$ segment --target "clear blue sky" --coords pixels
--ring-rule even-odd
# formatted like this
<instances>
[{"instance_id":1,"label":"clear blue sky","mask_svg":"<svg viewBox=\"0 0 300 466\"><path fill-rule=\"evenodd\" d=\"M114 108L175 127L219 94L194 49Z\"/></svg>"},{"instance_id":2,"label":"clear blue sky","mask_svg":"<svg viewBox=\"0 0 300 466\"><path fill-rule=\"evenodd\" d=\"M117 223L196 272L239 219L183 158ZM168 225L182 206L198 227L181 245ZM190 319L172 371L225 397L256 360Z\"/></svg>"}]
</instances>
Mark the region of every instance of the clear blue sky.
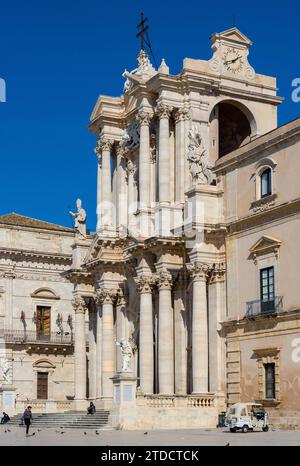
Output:
<instances>
[{"instance_id":1,"label":"clear blue sky","mask_svg":"<svg viewBox=\"0 0 300 466\"><path fill-rule=\"evenodd\" d=\"M226 0L226 9L222 0L204 1L154 0L150 1L50 0L6 1L0 0L0 77L7 81L7 103L0 103L0 152L1 158L0 213L15 212L61 224L71 226L71 220L67 212L68 204L75 210L75 199L80 196L88 213L88 227L94 231L96 222L96 157L93 152L95 137L86 130L90 114L99 94L120 95L123 87L122 71L135 67L139 44L135 36L140 12L144 11L150 21L150 35L157 62L165 57L173 75L179 72L184 57L208 59L211 55L209 35L233 27L234 15L237 26L254 42L248 59L258 73L267 74L278 77L279 94L286 99L279 109L279 125L300 116L300 105L291 101L291 80L300 76L299 41L299 2L250 1L246 2Z\"/></svg>"}]
</instances>

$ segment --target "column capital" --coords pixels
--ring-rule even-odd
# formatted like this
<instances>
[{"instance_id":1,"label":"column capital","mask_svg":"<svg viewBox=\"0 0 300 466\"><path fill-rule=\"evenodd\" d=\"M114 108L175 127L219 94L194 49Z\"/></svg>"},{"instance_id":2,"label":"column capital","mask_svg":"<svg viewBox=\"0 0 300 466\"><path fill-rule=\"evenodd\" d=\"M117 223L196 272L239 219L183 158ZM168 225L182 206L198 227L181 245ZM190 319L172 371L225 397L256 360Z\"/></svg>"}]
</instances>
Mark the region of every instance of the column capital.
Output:
<instances>
[{"instance_id":1,"label":"column capital","mask_svg":"<svg viewBox=\"0 0 300 466\"><path fill-rule=\"evenodd\" d=\"M210 283L221 282L225 280L226 265L225 262L221 262L223 263L215 263L211 269L210 282Z\"/></svg>"},{"instance_id":2,"label":"column capital","mask_svg":"<svg viewBox=\"0 0 300 466\"><path fill-rule=\"evenodd\" d=\"M187 264L187 269L189 272L193 281L206 281L208 277L209 273L212 267L208 264L200 262L197 262L199 261Z\"/></svg>"},{"instance_id":3,"label":"column capital","mask_svg":"<svg viewBox=\"0 0 300 466\"><path fill-rule=\"evenodd\" d=\"M81 314L79 313L85 314L85 312L88 308L88 306L86 300L81 296L77 295L73 298L72 303L72 305L74 309L75 314Z\"/></svg>"},{"instance_id":4,"label":"column capital","mask_svg":"<svg viewBox=\"0 0 300 466\"><path fill-rule=\"evenodd\" d=\"M189 109L188 109L184 107L180 107L176 110L175 115L175 122L177 123L181 121L185 121L190 119L191 117Z\"/></svg>"},{"instance_id":5,"label":"column capital","mask_svg":"<svg viewBox=\"0 0 300 466\"><path fill-rule=\"evenodd\" d=\"M136 116L136 120L140 123L141 126L149 126L152 116L152 115L148 110L147 112L144 108L140 108Z\"/></svg>"},{"instance_id":6,"label":"column capital","mask_svg":"<svg viewBox=\"0 0 300 466\"><path fill-rule=\"evenodd\" d=\"M113 304L116 300L119 294L119 290L111 288L101 288L97 290L96 295L96 302L99 304Z\"/></svg>"},{"instance_id":7,"label":"column capital","mask_svg":"<svg viewBox=\"0 0 300 466\"><path fill-rule=\"evenodd\" d=\"M169 119L172 111L172 107L162 102L159 102L156 108L156 112L159 118L160 119L165 118Z\"/></svg>"},{"instance_id":8,"label":"column capital","mask_svg":"<svg viewBox=\"0 0 300 466\"><path fill-rule=\"evenodd\" d=\"M172 286L173 279L171 273L166 270L161 270L163 271L159 271L156 275L158 288L161 290L171 290Z\"/></svg>"},{"instance_id":9,"label":"column capital","mask_svg":"<svg viewBox=\"0 0 300 466\"><path fill-rule=\"evenodd\" d=\"M97 144L101 151L111 151L113 145L115 141L114 140L103 136L99 139Z\"/></svg>"},{"instance_id":10,"label":"column capital","mask_svg":"<svg viewBox=\"0 0 300 466\"><path fill-rule=\"evenodd\" d=\"M156 277L153 275L144 275L144 274L135 278L135 282L137 286L137 289L139 293L152 293L153 286L155 285L156 281Z\"/></svg>"}]
</instances>

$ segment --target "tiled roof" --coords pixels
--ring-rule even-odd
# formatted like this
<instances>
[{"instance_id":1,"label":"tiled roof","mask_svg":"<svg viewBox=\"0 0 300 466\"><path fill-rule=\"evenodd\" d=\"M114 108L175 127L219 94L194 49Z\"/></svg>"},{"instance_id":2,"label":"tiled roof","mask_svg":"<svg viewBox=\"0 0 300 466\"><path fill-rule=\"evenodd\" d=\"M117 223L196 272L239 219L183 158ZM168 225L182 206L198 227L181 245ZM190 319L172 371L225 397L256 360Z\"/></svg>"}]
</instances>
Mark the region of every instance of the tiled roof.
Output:
<instances>
[{"instance_id":1,"label":"tiled roof","mask_svg":"<svg viewBox=\"0 0 300 466\"><path fill-rule=\"evenodd\" d=\"M50 230L54 231L69 232L73 232L73 229L58 225L47 222L32 218L17 214L13 212L5 215L0 215L0 224L7 225L26 227L33 228Z\"/></svg>"}]
</instances>

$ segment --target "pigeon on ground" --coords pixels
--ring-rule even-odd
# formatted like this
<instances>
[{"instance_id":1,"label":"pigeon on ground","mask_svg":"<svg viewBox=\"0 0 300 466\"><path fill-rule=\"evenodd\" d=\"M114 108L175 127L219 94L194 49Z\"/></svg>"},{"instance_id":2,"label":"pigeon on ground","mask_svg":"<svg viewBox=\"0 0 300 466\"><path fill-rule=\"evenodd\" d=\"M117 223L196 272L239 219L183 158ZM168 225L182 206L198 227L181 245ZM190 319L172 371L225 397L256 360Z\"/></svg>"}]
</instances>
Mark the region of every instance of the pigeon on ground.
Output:
<instances>
[{"instance_id":1,"label":"pigeon on ground","mask_svg":"<svg viewBox=\"0 0 300 466\"><path fill-rule=\"evenodd\" d=\"M86 431L85 433L84 431L84 435L87 435Z\"/></svg>"},{"instance_id":2,"label":"pigeon on ground","mask_svg":"<svg viewBox=\"0 0 300 466\"><path fill-rule=\"evenodd\" d=\"M35 434L35 432L33 432L32 435L33 437Z\"/></svg>"},{"instance_id":3,"label":"pigeon on ground","mask_svg":"<svg viewBox=\"0 0 300 466\"><path fill-rule=\"evenodd\" d=\"M97 430L95 431L96 435L100 435L98 431Z\"/></svg>"},{"instance_id":4,"label":"pigeon on ground","mask_svg":"<svg viewBox=\"0 0 300 466\"><path fill-rule=\"evenodd\" d=\"M230 444L228 443L224 446L230 446Z\"/></svg>"},{"instance_id":5,"label":"pigeon on ground","mask_svg":"<svg viewBox=\"0 0 300 466\"><path fill-rule=\"evenodd\" d=\"M63 431L59 433L63 434L66 432Z\"/></svg>"},{"instance_id":6,"label":"pigeon on ground","mask_svg":"<svg viewBox=\"0 0 300 466\"><path fill-rule=\"evenodd\" d=\"M148 432L144 432L144 435L148 435Z\"/></svg>"}]
</instances>

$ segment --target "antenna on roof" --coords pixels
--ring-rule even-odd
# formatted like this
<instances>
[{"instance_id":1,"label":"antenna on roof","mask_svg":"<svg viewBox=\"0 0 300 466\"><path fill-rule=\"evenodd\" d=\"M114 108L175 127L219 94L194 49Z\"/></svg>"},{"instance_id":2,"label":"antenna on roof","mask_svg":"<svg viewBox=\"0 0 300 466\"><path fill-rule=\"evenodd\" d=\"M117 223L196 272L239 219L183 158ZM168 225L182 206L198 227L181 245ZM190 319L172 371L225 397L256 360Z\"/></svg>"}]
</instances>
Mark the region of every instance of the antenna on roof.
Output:
<instances>
[{"instance_id":1,"label":"antenna on roof","mask_svg":"<svg viewBox=\"0 0 300 466\"><path fill-rule=\"evenodd\" d=\"M140 38L141 46L141 50L147 51L146 50L145 46L147 46L148 50L152 56L156 68L158 67L157 64L153 51L148 31L149 29L148 23L147 25L148 18L144 16L144 14L142 11L141 16L141 20L139 24L137 26L138 29L140 29L138 33L136 35L137 38Z\"/></svg>"}]
</instances>

